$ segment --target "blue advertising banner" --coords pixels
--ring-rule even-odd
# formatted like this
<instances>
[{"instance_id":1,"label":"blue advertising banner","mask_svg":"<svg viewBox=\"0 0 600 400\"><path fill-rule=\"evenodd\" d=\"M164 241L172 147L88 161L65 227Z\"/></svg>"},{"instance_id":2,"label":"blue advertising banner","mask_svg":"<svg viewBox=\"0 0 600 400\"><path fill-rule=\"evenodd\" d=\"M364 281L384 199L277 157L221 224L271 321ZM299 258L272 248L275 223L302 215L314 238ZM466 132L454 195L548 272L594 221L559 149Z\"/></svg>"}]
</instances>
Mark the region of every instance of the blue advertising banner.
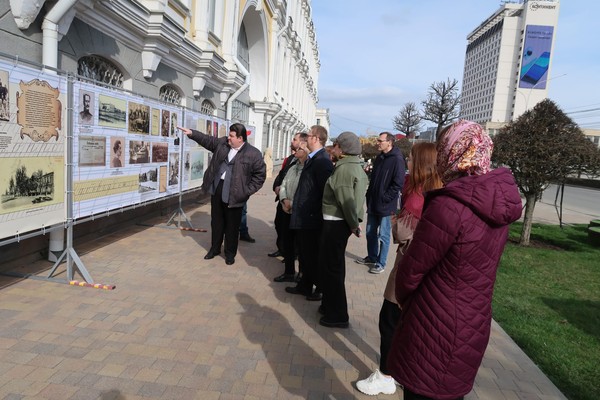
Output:
<instances>
[{"instance_id":1,"label":"blue advertising banner","mask_svg":"<svg viewBox=\"0 0 600 400\"><path fill-rule=\"evenodd\" d=\"M526 29L522 58L520 75L519 88L546 89L547 74L549 68L554 26L528 25Z\"/></svg>"}]
</instances>

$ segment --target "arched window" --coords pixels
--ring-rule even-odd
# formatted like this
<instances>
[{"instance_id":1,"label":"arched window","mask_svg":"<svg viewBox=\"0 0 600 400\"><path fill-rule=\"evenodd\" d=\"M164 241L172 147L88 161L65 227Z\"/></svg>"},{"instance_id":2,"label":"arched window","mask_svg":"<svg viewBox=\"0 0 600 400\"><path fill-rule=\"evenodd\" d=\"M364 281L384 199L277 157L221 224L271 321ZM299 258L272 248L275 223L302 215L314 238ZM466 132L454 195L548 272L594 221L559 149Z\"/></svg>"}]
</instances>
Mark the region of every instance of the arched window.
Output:
<instances>
[{"instance_id":1,"label":"arched window","mask_svg":"<svg viewBox=\"0 0 600 400\"><path fill-rule=\"evenodd\" d=\"M201 107L200 112L206 115L214 115L215 109L215 105L214 107L213 103L208 100L204 100L201 105Z\"/></svg>"},{"instance_id":2,"label":"arched window","mask_svg":"<svg viewBox=\"0 0 600 400\"><path fill-rule=\"evenodd\" d=\"M181 105L181 98L182 98L181 94L175 85L170 84L166 84L161 87L159 93L159 99L164 102L172 104Z\"/></svg>"},{"instance_id":3,"label":"arched window","mask_svg":"<svg viewBox=\"0 0 600 400\"><path fill-rule=\"evenodd\" d=\"M123 75L117 66L105 58L95 55L88 56L84 56L78 60L78 75L82 77L109 85L121 88L123 87Z\"/></svg>"},{"instance_id":4,"label":"arched window","mask_svg":"<svg viewBox=\"0 0 600 400\"><path fill-rule=\"evenodd\" d=\"M238 38L237 55L238 59L245 68L249 71L249 49L247 37L245 27L245 26L242 22Z\"/></svg>"}]
</instances>

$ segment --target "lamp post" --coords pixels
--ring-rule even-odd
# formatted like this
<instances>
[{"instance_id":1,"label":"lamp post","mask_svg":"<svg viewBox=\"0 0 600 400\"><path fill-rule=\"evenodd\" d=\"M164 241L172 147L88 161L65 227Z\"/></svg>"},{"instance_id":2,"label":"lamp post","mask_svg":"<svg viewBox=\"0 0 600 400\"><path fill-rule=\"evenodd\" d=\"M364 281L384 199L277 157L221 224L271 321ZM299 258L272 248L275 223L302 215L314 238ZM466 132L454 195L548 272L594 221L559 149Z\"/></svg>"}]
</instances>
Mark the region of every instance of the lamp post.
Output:
<instances>
[{"instance_id":1,"label":"lamp post","mask_svg":"<svg viewBox=\"0 0 600 400\"><path fill-rule=\"evenodd\" d=\"M538 85L558 78L563 77L568 74L564 74L560 75L550 78L538 81L530 88L529 89L528 95L526 96L525 111L525 112L528 111L529 107L528 106L530 97L532 92Z\"/></svg>"}]
</instances>

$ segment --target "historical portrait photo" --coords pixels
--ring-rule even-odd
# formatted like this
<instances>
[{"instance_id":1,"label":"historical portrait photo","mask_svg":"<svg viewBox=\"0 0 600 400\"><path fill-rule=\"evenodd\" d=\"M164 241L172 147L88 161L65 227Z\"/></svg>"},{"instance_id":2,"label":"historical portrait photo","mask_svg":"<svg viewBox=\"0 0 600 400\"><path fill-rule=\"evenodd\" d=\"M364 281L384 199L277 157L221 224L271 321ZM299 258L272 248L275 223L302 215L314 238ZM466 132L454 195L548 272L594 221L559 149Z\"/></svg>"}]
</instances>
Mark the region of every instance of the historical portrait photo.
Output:
<instances>
[{"instance_id":1,"label":"historical portrait photo","mask_svg":"<svg viewBox=\"0 0 600 400\"><path fill-rule=\"evenodd\" d=\"M122 137L111 137L110 150L111 148L110 167L113 168L118 168L123 167L124 163L124 157L123 152L125 143L125 139Z\"/></svg>"},{"instance_id":2,"label":"historical portrait photo","mask_svg":"<svg viewBox=\"0 0 600 400\"><path fill-rule=\"evenodd\" d=\"M95 110L94 103L94 93L81 89L79 99L80 103L79 112L79 123L82 125L89 125L93 124L93 117L92 110Z\"/></svg>"},{"instance_id":3,"label":"historical portrait photo","mask_svg":"<svg viewBox=\"0 0 600 400\"><path fill-rule=\"evenodd\" d=\"M9 93L9 75L7 71L0 70L0 120L6 121L10 120Z\"/></svg>"},{"instance_id":4,"label":"historical portrait photo","mask_svg":"<svg viewBox=\"0 0 600 400\"><path fill-rule=\"evenodd\" d=\"M166 137L170 136L169 135L170 121L170 112L167 110L162 110L161 132L161 136Z\"/></svg>"}]
</instances>

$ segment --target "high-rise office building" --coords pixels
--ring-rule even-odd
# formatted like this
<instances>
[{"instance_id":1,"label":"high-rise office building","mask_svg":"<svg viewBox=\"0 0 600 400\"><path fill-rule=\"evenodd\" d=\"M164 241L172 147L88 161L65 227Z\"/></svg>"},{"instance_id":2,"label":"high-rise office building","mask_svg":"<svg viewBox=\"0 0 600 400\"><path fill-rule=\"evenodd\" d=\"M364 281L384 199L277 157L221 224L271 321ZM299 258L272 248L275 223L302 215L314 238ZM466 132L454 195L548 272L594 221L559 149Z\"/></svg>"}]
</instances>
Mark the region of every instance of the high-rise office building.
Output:
<instances>
[{"instance_id":1,"label":"high-rise office building","mask_svg":"<svg viewBox=\"0 0 600 400\"><path fill-rule=\"evenodd\" d=\"M468 43L465 58L460 117L483 124L491 134L532 107L547 96L550 81L554 78L551 73L552 59L559 8L559 0L546 0L506 2L467 36Z\"/></svg>"}]
</instances>

